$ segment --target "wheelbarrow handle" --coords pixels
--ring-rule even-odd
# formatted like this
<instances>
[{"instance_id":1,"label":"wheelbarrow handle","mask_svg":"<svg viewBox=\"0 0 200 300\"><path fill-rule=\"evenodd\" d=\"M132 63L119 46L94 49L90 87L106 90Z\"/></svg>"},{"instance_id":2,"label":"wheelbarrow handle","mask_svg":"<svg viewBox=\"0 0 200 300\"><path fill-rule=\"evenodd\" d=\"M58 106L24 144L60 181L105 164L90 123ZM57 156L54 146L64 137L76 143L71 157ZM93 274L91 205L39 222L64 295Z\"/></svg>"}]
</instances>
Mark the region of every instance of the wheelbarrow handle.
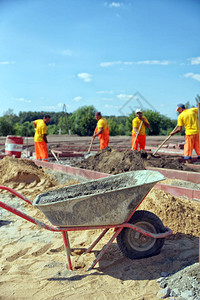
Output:
<instances>
[{"instance_id":1,"label":"wheelbarrow handle","mask_svg":"<svg viewBox=\"0 0 200 300\"><path fill-rule=\"evenodd\" d=\"M5 186L1 186L0 184L0 189L9 191L11 193L19 198L32 205L32 201L21 194L10 188Z\"/></svg>"},{"instance_id":2,"label":"wheelbarrow handle","mask_svg":"<svg viewBox=\"0 0 200 300\"><path fill-rule=\"evenodd\" d=\"M0 201L0 207L7 210L8 211L28 221L42 228L44 228L48 230L53 231L59 232L61 231L60 228L53 227L46 224L20 211L19 210L12 207Z\"/></svg>"}]
</instances>

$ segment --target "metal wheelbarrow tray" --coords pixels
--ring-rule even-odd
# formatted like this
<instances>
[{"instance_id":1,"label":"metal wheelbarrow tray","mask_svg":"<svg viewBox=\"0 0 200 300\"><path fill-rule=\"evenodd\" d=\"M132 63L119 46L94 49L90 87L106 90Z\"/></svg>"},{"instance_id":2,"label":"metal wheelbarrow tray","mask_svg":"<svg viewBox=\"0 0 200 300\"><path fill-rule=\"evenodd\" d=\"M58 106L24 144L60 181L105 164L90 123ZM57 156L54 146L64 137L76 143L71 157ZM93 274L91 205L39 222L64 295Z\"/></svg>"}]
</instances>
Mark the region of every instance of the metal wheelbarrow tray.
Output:
<instances>
[{"instance_id":1,"label":"metal wheelbarrow tray","mask_svg":"<svg viewBox=\"0 0 200 300\"><path fill-rule=\"evenodd\" d=\"M22 195L13 190L8 187L0 186L0 188L8 191L32 205L40 209L54 226L50 226L25 214L14 208L0 201L0 207L5 209L41 227L51 231L62 232L68 263L68 268L72 271L72 266L70 256L70 246L68 236L68 231L76 231L94 229L105 229L85 253L89 253L110 228L114 228L114 233L112 237L96 258L89 269L93 268L116 238L119 247L123 254L132 259L143 258L158 254L164 244L164 239L168 236L172 234L171 230L163 225L162 221L154 214L150 212L137 209L140 204L152 188L157 182L166 179L163 175L157 171L145 170L140 170L114 175L80 184L54 190L38 195L33 202Z\"/></svg>"},{"instance_id":2,"label":"metal wheelbarrow tray","mask_svg":"<svg viewBox=\"0 0 200 300\"><path fill-rule=\"evenodd\" d=\"M107 177L102 179L99 179L54 190L38 195L34 201L33 204L42 211L53 225L60 226L80 226L113 225L120 224L127 220L130 215L137 207L143 199L157 182L164 179L164 176L158 172L154 172L145 170L134 172L129 172Z\"/></svg>"}]
</instances>

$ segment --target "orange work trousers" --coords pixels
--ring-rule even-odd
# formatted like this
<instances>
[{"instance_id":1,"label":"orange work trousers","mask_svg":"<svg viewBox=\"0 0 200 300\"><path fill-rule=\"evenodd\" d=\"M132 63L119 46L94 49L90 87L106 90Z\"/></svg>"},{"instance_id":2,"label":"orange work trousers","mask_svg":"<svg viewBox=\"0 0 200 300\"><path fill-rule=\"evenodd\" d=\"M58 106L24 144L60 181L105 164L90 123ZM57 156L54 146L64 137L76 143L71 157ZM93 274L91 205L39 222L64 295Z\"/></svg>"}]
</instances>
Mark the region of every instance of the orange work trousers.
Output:
<instances>
[{"instance_id":1,"label":"orange work trousers","mask_svg":"<svg viewBox=\"0 0 200 300\"><path fill-rule=\"evenodd\" d=\"M135 141L136 137L136 133L134 133L136 132L132 133L132 144L131 148L133 147L134 141L135 143L133 150L136 150L141 151L141 149L145 150L146 140L146 134L144 135L138 135L136 142Z\"/></svg>"},{"instance_id":2,"label":"orange work trousers","mask_svg":"<svg viewBox=\"0 0 200 300\"><path fill-rule=\"evenodd\" d=\"M103 129L103 132L98 135L100 146L100 150L104 149L104 148L108 147L109 143L109 128L107 123L107 127L104 131ZM99 132L98 131L98 128L96 126L95 133Z\"/></svg>"},{"instance_id":3,"label":"orange work trousers","mask_svg":"<svg viewBox=\"0 0 200 300\"><path fill-rule=\"evenodd\" d=\"M41 160L48 161L48 150L46 142L42 141L43 142L35 142L35 148L36 158L37 160Z\"/></svg>"},{"instance_id":4,"label":"orange work trousers","mask_svg":"<svg viewBox=\"0 0 200 300\"><path fill-rule=\"evenodd\" d=\"M187 159L191 158L193 149L194 149L197 155L200 156L200 152L199 139L199 134L195 134L193 135L185 135L185 140L184 151L184 155L185 159Z\"/></svg>"},{"instance_id":5,"label":"orange work trousers","mask_svg":"<svg viewBox=\"0 0 200 300\"><path fill-rule=\"evenodd\" d=\"M99 134L98 137L99 137L100 149L101 150L107 147L108 147L109 143L109 135L107 134Z\"/></svg>"}]
</instances>

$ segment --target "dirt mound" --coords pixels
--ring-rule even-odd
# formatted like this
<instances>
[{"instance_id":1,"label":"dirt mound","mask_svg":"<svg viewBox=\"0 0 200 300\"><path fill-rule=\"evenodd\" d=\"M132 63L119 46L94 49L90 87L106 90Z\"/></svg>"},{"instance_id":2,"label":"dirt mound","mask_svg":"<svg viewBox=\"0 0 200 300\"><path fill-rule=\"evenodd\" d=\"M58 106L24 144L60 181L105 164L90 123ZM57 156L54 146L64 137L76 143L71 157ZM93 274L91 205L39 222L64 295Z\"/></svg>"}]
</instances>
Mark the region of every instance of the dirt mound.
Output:
<instances>
[{"instance_id":1,"label":"dirt mound","mask_svg":"<svg viewBox=\"0 0 200 300\"><path fill-rule=\"evenodd\" d=\"M142 170L146 169L145 168L144 161L141 156L141 153L137 151L132 151L126 150L128 151L121 152L115 149L112 149L108 147L100 151L96 154L93 156L91 156L84 160L73 165L81 168L93 170L109 174L117 174L129 171Z\"/></svg>"},{"instance_id":2,"label":"dirt mound","mask_svg":"<svg viewBox=\"0 0 200 300\"><path fill-rule=\"evenodd\" d=\"M150 167L154 167L170 169L181 170L186 171L190 171L194 172L194 169L191 168L184 164L186 163L180 159L182 158L178 158L177 156L161 155L163 156L156 156L158 157L149 156L149 159L145 159L145 165Z\"/></svg>"},{"instance_id":3,"label":"dirt mound","mask_svg":"<svg viewBox=\"0 0 200 300\"><path fill-rule=\"evenodd\" d=\"M109 174L117 174L129 171L132 171L146 169L146 167L156 167L163 168L180 170L189 171L195 171L185 165L185 163L180 161L177 157L167 156L161 156L157 157L149 156L147 160L147 153L142 150L141 152L129 150L121 151L108 147L98 152L98 153L93 156L91 156L86 159L81 161L74 164L74 166L81 168L98 171Z\"/></svg>"}]
</instances>

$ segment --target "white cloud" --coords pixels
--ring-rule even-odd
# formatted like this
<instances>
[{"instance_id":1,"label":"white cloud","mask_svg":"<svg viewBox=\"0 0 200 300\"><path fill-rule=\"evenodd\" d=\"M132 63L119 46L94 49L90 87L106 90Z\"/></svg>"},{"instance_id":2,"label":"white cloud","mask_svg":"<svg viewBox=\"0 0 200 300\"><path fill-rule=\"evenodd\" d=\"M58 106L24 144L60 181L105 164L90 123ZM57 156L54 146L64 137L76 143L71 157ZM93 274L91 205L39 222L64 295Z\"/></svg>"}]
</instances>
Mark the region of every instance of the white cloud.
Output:
<instances>
[{"instance_id":1,"label":"white cloud","mask_svg":"<svg viewBox=\"0 0 200 300\"><path fill-rule=\"evenodd\" d=\"M64 109L64 104L66 108L71 108L71 105L65 104L61 102L56 105L58 106L54 108L57 110L58 108L60 110L61 108L63 112Z\"/></svg>"},{"instance_id":2,"label":"white cloud","mask_svg":"<svg viewBox=\"0 0 200 300\"><path fill-rule=\"evenodd\" d=\"M103 96L102 101L106 101L111 102L113 101L113 98L110 98L104 97Z\"/></svg>"},{"instance_id":3,"label":"white cloud","mask_svg":"<svg viewBox=\"0 0 200 300\"><path fill-rule=\"evenodd\" d=\"M108 6L111 7L118 8L122 5L118 2L113 2Z\"/></svg>"},{"instance_id":4,"label":"white cloud","mask_svg":"<svg viewBox=\"0 0 200 300\"><path fill-rule=\"evenodd\" d=\"M120 95L117 95L117 98L124 101L125 100L126 101L130 99L130 98L134 96L132 95L122 94L118 94Z\"/></svg>"},{"instance_id":5,"label":"white cloud","mask_svg":"<svg viewBox=\"0 0 200 300\"><path fill-rule=\"evenodd\" d=\"M76 98L75 96L73 100L77 102L81 101L83 98L80 96L76 96Z\"/></svg>"},{"instance_id":6,"label":"white cloud","mask_svg":"<svg viewBox=\"0 0 200 300\"><path fill-rule=\"evenodd\" d=\"M113 3L104 2L104 5L110 7L111 8L115 7L113 8L118 8L123 5L119 2L111 2Z\"/></svg>"},{"instance_id":7,"label":"white cloud","mask_svg":"<svg viewBox=\"0 0 200 300\"><path fill-rule=\"evenodd\" d=\"M41 110L48 111L63 111L64 105L64 103L62 102L60 102L54 105L45 105L41 107ZM71 108L71 105L65 104L66 108Z\"/></svg>"},{"instance_id":8,"label":"white cloud","mask_svg":"<svg viewBox=\"0 0 200 300\"><path fill-rule=\"evenodd\" d=\"M57 104L58 108L63 108L64 104L64 103L61 102Z\"/></svg>"},{"instance_id":9,"label":"white cloud","mask_svg":"<svg viewBox=\"0 0 200 300\"><path fill-rule=\"evenodd\" d=\"M42 106L42 110L51 111L53 111L57 109L57 107L55 106Z\"/></svg>"},{"instance_id":10,"label":"white cloud","mask_svg":"<svg viewBox=\"0 0 200 300\"><path fill-rule=\"evenodd\" d=\"M114 65L120 64L123 62L119 61L116 61L112 62L104 62L100 63L100 66L103 67L108 67Z\"/></svg>"},{"instance_id":11,"label":"white cloud","mask_svg":"<svg viewBox=\"0 0 200 300\"><path fill-rule=\"evenodd\" d=\"M17 62L13 61L2 61L4 62L0 62L0 65L4 65L15 64Z\"/></svg>"},{"instance_id":12,"label":"white cloud","mask_svg":"<svg viewBox=\"0 0 200 300\"><path fill-rule=\"evenodd\" d=\"M160 61L162 60L146 60L134 62L132 61L127 61L123 62L119 60L120 61L106 62L101 62L100 65L102 67L109 67L115 65L123 64L124 65L143 64L150 65L168 65L172 62L166 60Z\"/></svg>"},{"instance_id":13,"label":"white cloud","mask_svg":"<svg viewBox=\"0 0 200 300\"><path fill-rule=\"evenodd\" d=\"M194 65L199 65L200 63L200 55L199 57L195 57L190 59L191 60L191 64Z\"/></svg>"},{"instance_id":14,"label":"white cloud","mask_svg":"<svg viewBox=\"0 0 200 300\"><path fill-rule=\"evenodd\" d=\"M60 51L60 54L64 56L72 56L72 51L68 49Z\"/></svg>"},{"instance_id":15,"label":"white cloud","mask_svg":"<svg viewBox=\"0 0 200 300\"><path fill-rule=\"evenodd\" d=\"M187 78L191 78L200 82L200 74L188 73L184 74L184 77Z\"/></svg>"},{"instance_id":16,"label":"white cloud","mask_svg":"<svg viewBox=\"0 0 200 300\"><path fill-rule=\"evenodd\" d=\"M113 91L99 91L96 93L101 94L113 94Z\"/></svg>"},{"instance_id":17,"label":"white cloud","mask_svg":"<svg viewBox=\"0 0 200 300\"><path fill-rule=\"evenodd\" d=\"M124 62L124 65L133 65L135 63L130 61L131 62L126 61L128 62Z\"/></svg>"},{"instance_id":18,"label":"white cloud","mask_svg":"<svg viewBox=\"0 0 200 300\"><path fill-rule=\"evenodd\" d=\"M78 76L79 78L86 82L90 82L92 79L91 80L92 75L88 73L79 73Z\"/></svg>"},{"instance_id":19,"label":"white cloud","mask_svg":"<svg viewBox=\"0 0 200 300\"><path fill-rule=\"evenodd\" d=\"M138 61L137 64L144 64L159 65L169 65L170 63L170 62L166 60L162 61L158 60L145 60L143 61Z\"/></svg>"},{"instance_id":20,"label":"white cloud","mask_svg":"<svg viewBox=\"0 0 200 300\"><path fill-rule=\"evenodd\" d=\"M32 101L28 99L26 99L22 97L20 98L14 98L13 100L26 103L31 103Z\"/></svg>"},{"instance_id":21,"label":"white cloud","mask_svg":"<svg viewBox=\"0 0 200 300\"><path fill-rule=\"evenodd\" d=\"M103 106L106 108L118 108L120 107L116 105L106 104Z\"/></svg>"}]
</instances>

